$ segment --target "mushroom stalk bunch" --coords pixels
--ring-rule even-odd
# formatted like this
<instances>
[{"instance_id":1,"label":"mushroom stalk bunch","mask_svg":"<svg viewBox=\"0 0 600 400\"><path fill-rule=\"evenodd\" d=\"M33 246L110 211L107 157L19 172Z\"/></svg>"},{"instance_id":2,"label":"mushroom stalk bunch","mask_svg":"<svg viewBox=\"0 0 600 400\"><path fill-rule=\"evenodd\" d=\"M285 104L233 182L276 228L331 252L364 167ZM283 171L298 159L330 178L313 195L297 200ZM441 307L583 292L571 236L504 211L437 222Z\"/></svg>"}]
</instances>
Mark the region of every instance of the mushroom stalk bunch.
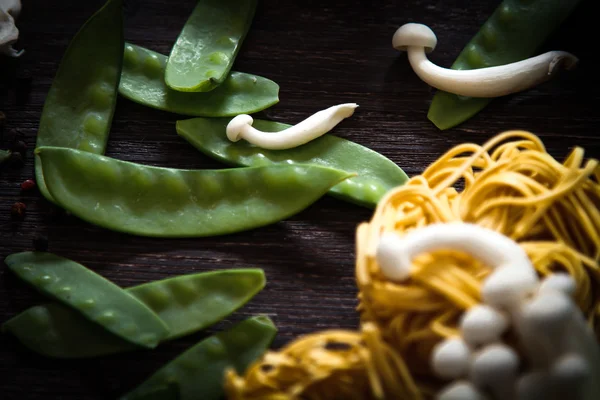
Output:
<instances>
[{"instance_id":1,"label":"mushroom stalk bunch","mask_svg":"<svg viewBox=\"0 0 600 400\"><path fill-rule=\"evenodd\" d=\"M483 303L465 311L460 322L460 335L441 341L432 351L431 366L436 375L448 383L437 396L437 400L483 400L486 389L495 400L534 399L559 399L590 400L600 398L600 385L596 378L600 373L600 350L594 336L571 297L575 289L575 283L569 275L562 273L553 273L540 280L525 251L513 240L499 233L477 225L462 223L432 224L410 232L403 236L390 232L383 234L377 247L377 259L382 273L392 281L403 282L410 279L413 259L420 254L436 250L452 250L467 253L492 268L492 272L485 280L481 289ZM504 340L509 329L519 343L520 351Z\"/></svg>"},{"instance_id":2,"label":"mushroom stalk bunch","mask_svg":"<svg viewBox=\"0 0 600 400\"><path fill-rule=\"evenodd\" d=\"M553 77L561 68L572 69L578 62L578 58L568 52L560 51L550 51L528 59L504 65L470 70L454 70L440 67L431 62L426 55L434 50L437 44L437 38L433 31L424 24L408 23L397 29L392 40L393 47L397 50L407 52L410 64L414 71L424 82L437 89L463 96L489 98L502 96L526 90L542 83Z\"/></svg>"}]
</instances>

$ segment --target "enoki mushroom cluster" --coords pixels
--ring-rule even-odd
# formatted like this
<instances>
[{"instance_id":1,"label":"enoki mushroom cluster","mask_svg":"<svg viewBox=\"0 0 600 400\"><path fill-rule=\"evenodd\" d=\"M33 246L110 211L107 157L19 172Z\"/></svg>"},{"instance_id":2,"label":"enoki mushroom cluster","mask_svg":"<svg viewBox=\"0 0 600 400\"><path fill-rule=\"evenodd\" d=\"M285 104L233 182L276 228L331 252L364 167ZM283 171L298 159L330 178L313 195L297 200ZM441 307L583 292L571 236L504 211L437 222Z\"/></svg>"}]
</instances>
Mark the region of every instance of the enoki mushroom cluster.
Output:
<instances>
[{"instance_id":1,"label":"enoki mushroom cluster","mask_svg":"<svg viewBox=\"0 0 600 400\"><path fill-rule=\"evenodd\" d=\"M513 241L531 268L533 279L540 282L524 301L529 303L520 314L544 315L545 306L556 322L561 310L568 314L569 297L557 293L569 293L591 327L599 334L600 294L600 169L596 160L584 160L584 150L576 147L562 163L547 154L542 142L533 134L521 131L510 131L497 136L484 145L464 144L453 148L405 185L392 190L379 204L370 222L361 224L357 230L356 278L359 289L361 332L329 331L303 336L278 352L269 352L241 377L230 371L227 376L227 390L231 399L378 399L389 398L416 399L438 397L453 379L459 379L452 390L474 399L477 391L495 398L514 395L516 390L541 389L531 371L544 371L544 363L568 367L566 377L574 382L579 370L571 358L549 360L543 351L536 353L534 343L522 343L518 331L529 321L514 319L512 313L497 311L485 304L484 293L495 272L489 258L476 257L461 246L439 246L430 251L415 252L408 269L394 276L378 254L383 236L393 234L401 239L434 225L467 223L502 235L508 241ZM499 345L490 349L492 363L502 360L518 369L507 392L495 393L488 388L470 385L482 374L444 377L443 365L434 361L441 354L454 362L464 353L477 354L477 345L460 353L470 344L464 327L476 327L481 320L487 321L489 328L483 335L496 332ZM585 327L577 332L591 337ZM483 337L474 329L470 337ZM475 357L479 363L486 362L485 357Z\"/></svg>"}]
</instances>

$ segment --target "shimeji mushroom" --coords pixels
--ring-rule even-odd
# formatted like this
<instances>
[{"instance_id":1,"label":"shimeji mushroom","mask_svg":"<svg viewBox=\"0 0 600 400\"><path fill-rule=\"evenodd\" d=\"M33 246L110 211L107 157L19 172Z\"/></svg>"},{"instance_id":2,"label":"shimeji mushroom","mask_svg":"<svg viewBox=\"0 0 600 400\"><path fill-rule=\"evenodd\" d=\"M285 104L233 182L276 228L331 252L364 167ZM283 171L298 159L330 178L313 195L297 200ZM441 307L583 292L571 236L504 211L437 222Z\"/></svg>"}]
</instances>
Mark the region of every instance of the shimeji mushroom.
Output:
<instances>
[{"instance_id":1,"label":"shimeji mushroom","mask_svg":"<svg viewBox=\"0 0 600 400\"><path fill-rule=\"evenodd\" d=\"M297 147L317 138L328 132L332 129L344 119L350 117L354 112L358 105L354 103L347 103L330 107L324 110L318 112L297 124L289 128L279 132L263 132L252 127L253 118L246 114L242 114L235 117L227 124L226 133L230 141L235 142L243 139L261 148L273 150L282 150Z\"/></svg>"},{"instance_id":2,"label":"shimeji mushroom","mask_svg":"<svg viewBox=\"0 0 600 400\"><path fill-rule=\"evenodd\" d=\"M437 38L433 31L425 25L414 23L408 23L398 28L394 35L392 42L394 48L400 51L407 51L410 64L417 75L425 82L431 86L441 90L463 96L488 98L501 96L522 91L535 86L550 79L562 66L567 69L571 69L577 64L578 60L575 56L567 52L559 51L552 51L524 60L504 65L470 70L455 70L443 68L436 65L427 58L426 54L434 50L437 43Z\"/></svg>"},{"instance_id":3,"label":"shimeji mushroom","mask_svg":"<svg viewBox=\"0 0 600 400\"><path fill-rule=\"evenodd\" d=\"M11 45L18 40L19 32L15 24L15 20L18 16L21 10L21 4L19 0L0 0L0 53L8 55L12 57L19 57L23 52L23 50L17 51Z\"/></svg>"}]
</instances>

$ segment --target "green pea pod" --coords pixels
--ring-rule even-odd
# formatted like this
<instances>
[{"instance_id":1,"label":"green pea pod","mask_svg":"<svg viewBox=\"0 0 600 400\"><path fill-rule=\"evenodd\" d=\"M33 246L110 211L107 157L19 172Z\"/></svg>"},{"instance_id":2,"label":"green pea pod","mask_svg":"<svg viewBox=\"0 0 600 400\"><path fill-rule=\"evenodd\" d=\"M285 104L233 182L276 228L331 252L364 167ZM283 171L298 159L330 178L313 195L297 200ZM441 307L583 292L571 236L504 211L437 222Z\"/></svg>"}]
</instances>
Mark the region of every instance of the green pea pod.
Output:
<instances>
[{"instance_id":1,"label":"green pea pod","mask_svg":"<svg viewBox=\"0 0 600 400\"><path fill-rule=\"evenodd\" d=\"M177 133L206 155L230 165L239 166L257 166L281 163L291 164L296 163L314 164L338 169L357 174L357 176L340 182L329 190L330 195L364 206L374 208L387 191L406 182L408 178L401 168L384 156L359 144L328 134L296 148L285 150L266 150L253 145L245 141L231 142L226 135L226 127L230 119L217 119L195 118L176 122ZM291 125L262 120L254 120L253 126L261 131L276 132L286 129Z\"/></svg>"},{"instance_id":2,"label":"green pea pod","mask_svg":"<svg viewBox=\"0 0 600 400\"><path fill-rule=\"evenodd\" d=\"M564 20L581 0L534 0L525 2L521 0L504 0L459 55L451 68L458 70L465 70L496 66L519 61L533 56L546 39ZM439 129L443 130L456 126L472 117L488 105L493 100L488 98L475 98L460 96L438 90L434 97L427 116Z\"/></svg>"},{"instance_id":3,"label":"green pea pod","mask_svg":"<svg viewBox=\"0 0 600 400\"><path fill-rule=\"evenodd\" d=\"M187 21L171 50L168 60L165 73L165 80L167 85L174 90L186 92L206 92L212 90L224 81L228 74L251 24L256 8L257 0L200 0Z\"/></svg>"},{"instance_id":4,"label":"green pea pod","mask_svg":"<svg viewBox=\"0 0 600 400\"><path fill-rule=\"evenodd\" d=\"M178 383L180 400L219 400L224 396L223 383L225 370L229 368L235 368L239 374L243 374L248 365L262 355L269 347L276 334L277 329L269 318L264 316L258 316L243 321L229 330L218 333L200 342L183 353L160 369L138 387L121 398L121 400L130 400L135 399L137 395L153 391L170 383Z\"/></svg>"},{"instance_id":5,"label":"green pea pod","mask_svg":"<svg viewBox=\"0 0 600 400\"><path fill-rule=\"evenodd\" d=\"M351 176L343 171L311 165L276 165L264 167L211 170L182 170L147 166L66 148L44 147L36 150L44 169L44 176L49 190L60 205L81 219L108 229L143 236L166 237L196 237L220 235L252 229L280 221L303 210L321 197L330 187Z\"/></svg>"},{"instance_id":6,"label":"green pea pod","mask_svg":"<svg viewBox=\"0 0 600 400\"><path fill-rule=\"evenodd\" d=\"M0 149L0 165L9 160L11 155L11 152L7 150L4 150Z\"/></svg>"},{"instance_id":7,"label":"green pea pod","mask_svg":"<svg viewBox=\"0 0 600 400\"><path fill-rule=\"evenodd\" d=\"M264 271L257 269L231 269L185 275L135 286L125 289L130 294L134 296L155 312L168 327L170 333L163 341L171 340L206 328L221 320L241 307L256 295L265 285ZM2 329L15 335L24 345L37 353L56 358L79 358L100 356L139 349L140 348L108 332L70 308L55 303L31 307L3 324ZM21 262L35 265L38 259L33 252L19 253ZM59 262L74 262L51 254Z\"/></svg>"},{"instance_id":8,"label":"green pea pod","mask_svg":"<svg viewBox=\"0 0 600 400\"><path fill-rule=\"evenodd\" d=\"M86 22L70 43L64 55L45 101L40 121L36 146L53 146L74 148L98 154L104 153L115 108L122 64L124 47L122 0L108 0L105 5ZM40 162L35 159L35 170L38 187L46 199L55 202L46 187Z\"/></svg>"},{"instance_id":9,"label":"green pea pod","mask_svg":"<svg viewBox=\"0 0 600 400\"><path fill-rule=\"evenodd\" d=\"M48 253L27 253L10 254L4 261L11 271L43 293L73 308L86 318L98 324L114 334L132 343L149 348L153 348L157 346L160 340L168 336L168 327L150 308L138 299L108 280L79 264L67 259Z\"/></svg>"},{"instance_id":10,"label":"green pea pod","mask_svg":"<svg viewBox=\"0 0 600 400\"><path fill-rule=\"evenodd\" d=\"M202 93L185 93L172 90L165 84L164 73L167 57L163 55L132 44L126 44L124 64L119 88L119 92L123 97L143 105L157 109L183 115L212 117L233 116L240 114L251 114L270 107L278 102L279 87L275 82L259 76L236 72L231 72L222 84L210 92Z\"/></svg>"}]
</instances>

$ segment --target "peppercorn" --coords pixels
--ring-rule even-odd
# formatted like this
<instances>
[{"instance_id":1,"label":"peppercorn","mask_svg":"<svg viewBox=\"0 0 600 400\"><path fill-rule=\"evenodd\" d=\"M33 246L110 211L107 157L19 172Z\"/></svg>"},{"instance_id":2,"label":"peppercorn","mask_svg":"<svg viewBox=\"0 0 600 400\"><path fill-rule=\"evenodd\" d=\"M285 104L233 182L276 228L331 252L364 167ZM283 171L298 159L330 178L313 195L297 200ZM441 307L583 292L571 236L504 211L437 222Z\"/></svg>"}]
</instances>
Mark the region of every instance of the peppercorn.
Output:
<instances>
[{"instance_id":1,"label":"peppercorn","mask_svg":"<svg viewBox=\"0 0 600 400\"><path fill-rule=\"evenodd\" d=\"M12 205L11 210L11 216L15 219L23 219L25 214L26 209L26 205L22 202L16 202Z\"/></svg>"},{"instance_id":2,"label":"peppercorn","mask_svg":"<svg viewBox=\"0 0 600 400\"><path fill-rule=\"evenodd\" d=\"M46 252L48 249L48 237L42 234L38 234L34 237L33 242L34 249L35 251L39 251Z\"/></svg>"},{"instance_id":3,"label":"peppercorn","mask_svg":"<svg viewBox=\"0 0 600 400\"><path fill-rule=\"evenodd\" d=\"M21 183L21 188L23 191L27 191L32 189L36 187L36 184L34 180L28 179Z\"/></svg>"}]
</instances>

